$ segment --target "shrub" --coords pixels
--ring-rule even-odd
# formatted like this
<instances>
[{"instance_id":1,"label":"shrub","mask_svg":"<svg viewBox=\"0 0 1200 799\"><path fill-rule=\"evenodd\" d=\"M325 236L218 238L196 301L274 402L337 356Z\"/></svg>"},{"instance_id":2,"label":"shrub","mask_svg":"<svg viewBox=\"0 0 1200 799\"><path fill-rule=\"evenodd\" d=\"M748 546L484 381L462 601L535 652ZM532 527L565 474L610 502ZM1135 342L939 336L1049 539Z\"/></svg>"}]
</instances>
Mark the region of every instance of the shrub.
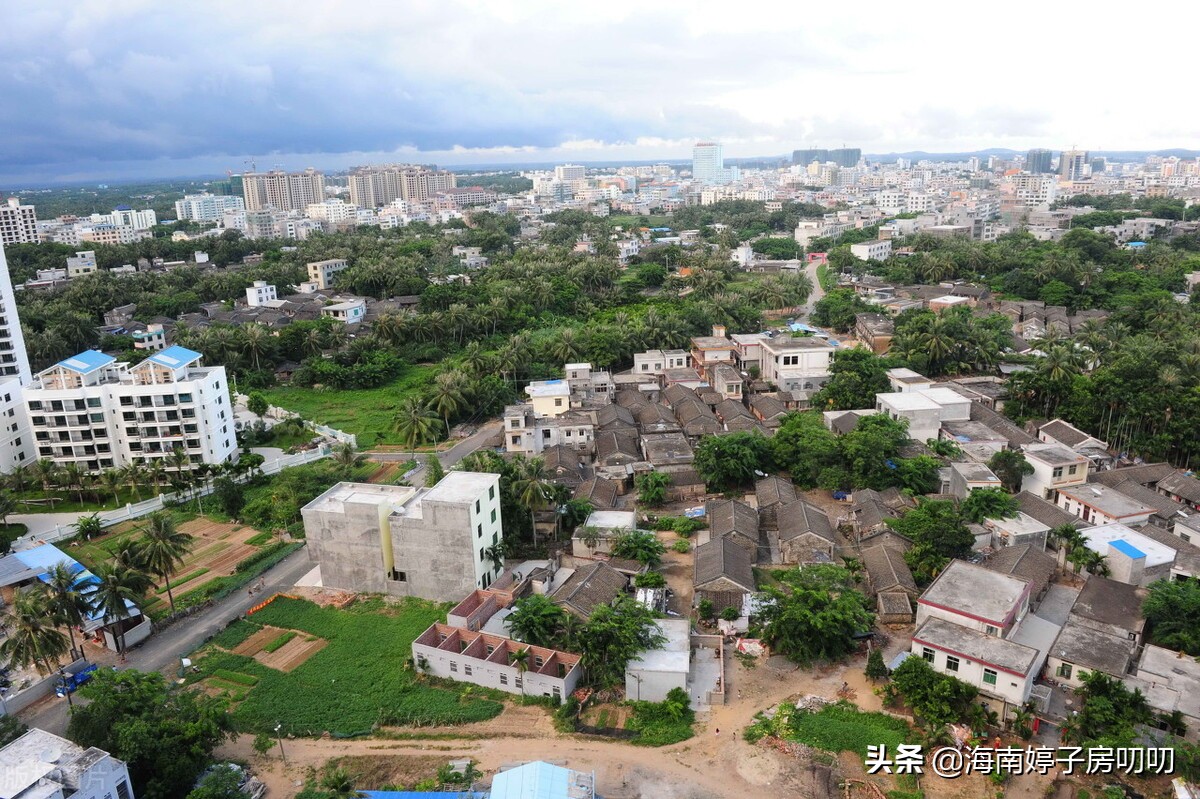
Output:
<instances>
[{"instance_id":1,"label":"shrub","mask_svg":"<svg viewBox=\"0 0 1200 799\"><path fill-rule=\"evenodd\" d=\"M719 617L723 620L731 622L736 621L740 616L740 612L736 607L730 606L722 610Z\"/></svg>"},{"instance_id":2,"label":"shrub","mask_svg":"<svg viewBox=\"0 0 1200 799\"><path fill-rule=\"evenodd\" d=\"M263 647L263 651L267 653L273 653L284 646L299 634L294 631L287 631L278 636Z\"/></svg>"},{"instance_id":3,"label":"shrub","mask_svg":"<svg viewBox=\"0 0 1200 799\"><path fill-rule=\"evenodd\" d=\"M698 605L698 612L701 619L707 620L711 620L715 619L715 609L713 604L710 599L704 598L706 599L701 599Z\"/></svg>"},{"instance_id":4,"label":"shrub","mask_svg":"<svg viewBox=\"0 0 1200 799\"><path fill-rule=\"evenodd\" d=\"M259 682L259 678L252 675L245 674L225 669L218 669L212 673L221 680L239 685L250 686L254 686Z\"/></svg>"},{"instance_id":5,"label":"shrub","mask_svg":"<svg viewBox=\"0 0 1200 799\"><path fill-rule=\"evenodd\" d=\"M650 571L635 576L634 581L635 588L665 588L666 582L664 577L660 572Z\"/></svg>"},{"instance_id":6,"label":"shrub","mask_svg":"<svg viewBox=\"0 0 1200 799\"><path fill-rule=\"evenodd\" d=\"M636 701L629 704L634 711L626 723L626 728L637 733L632 743L649 746L664 746L688 739L693 736L694 711L690 708L690 698L686 692L679 688L674 688L667 695L666 700L660 703Z\"/></svg>"},{"instance_id":7,"label":"shrub","mask_svg":"<svg viewBox=\"0 0 1200 799\"><path fill-rule=\"evenodd\" d=\"M691 550L691 546L687 540L680 539L672 544L671 549L676 552L682 554L686 554Z\"/></svg>"}]
</instances>

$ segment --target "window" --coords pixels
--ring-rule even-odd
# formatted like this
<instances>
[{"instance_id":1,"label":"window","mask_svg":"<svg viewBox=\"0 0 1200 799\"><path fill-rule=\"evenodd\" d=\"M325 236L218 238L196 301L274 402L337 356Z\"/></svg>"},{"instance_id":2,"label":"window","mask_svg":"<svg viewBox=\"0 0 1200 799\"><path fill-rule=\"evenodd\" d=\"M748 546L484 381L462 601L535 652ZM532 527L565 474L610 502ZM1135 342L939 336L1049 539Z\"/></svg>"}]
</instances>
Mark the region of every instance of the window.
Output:
<instances>
[{"instance_id":1,"label":"window","mask_svg":"<svg viewBox=\"0 0 1200 799\"><path fill-rule=\"evenodd\" d=\"M1071 679L1073 670L1072 664L1063 662L1056 671L1056 676L1066 679Z\"/></svg>"},{"instance_id":2,"label":"window","mask_svg":"<svg viewBox=\"0 0 1200 799\"><path fill-rule=\"evenodd\" d=\"M406 582L407 578L406 576L406 572L397 570L393 568L389 574L389 579L399 582Z\"/></svg>"},{"instance_id":3,"label":"window","mask_svg":"<svg viewBox=\"0 0 1200 799\"><path fill-rule=\"evenodd\" d=\"M519 675L515 677L514 684L516 688L522 688L523 684L523 677Z\"/></svg>"},{"instance_id":4,"label":"window","mask_svg":"<svg viewBox=\"0 0 1200 799\"><path fill-rule=\"evenodd\" d=\"M1000 630L996 627L991 625L985 625L985 634L995 636L999 634Z\"/></svg>"},{"instance_id":5,"label":"window","mask_svg":"<svg viewBox=\"0 0 1200 799\"><path fill-rule=\"evenodd\" d=\"M511 429L517 429L520 425L520 420L516 419L512 419L510 422Z\"/></svg>"},{"instance_id":6,"label":"window","mask_svg":"<svg viewBox=\"0 0 1200 799\"><path fill-rule=\"evenodd\" d=\"M1063 467L1055 467L1052 472L1052 477L1057 480L1063 476Z\"/></svg>"},{"instance_id":7,"label":"window","mask_svg":"<svg viewBox=\"0 0 1200 799\"><path fill-rule=\"evenodd\" d=\"M928 647L923 647L922 652L922 658L928 662L933 663L935 659L935 655L934 650Z\"/></svg>"},{"instance_id":8,"label":"window","mask_svg":"<svg viewBox=\"0 0 1200 799\"><path fill-rule=\"evenodd\" d=\"M997 684L997 672L994 670L985 668L983 671L983 680L984 684L994 686Z\"/></svg>"},{"instance_id":9,"label":"window","mask_svg":"<svg viewBox=\"0 0 1200 799\"><path fill-rule=\"evenodd\" d=\"M562 407L562 398L555 398L555 407Z\"/></svg>"},{"instance_id":10,"label":"window","mask_svg":"<svg viewBox=\"0 0 1200 799\"><path fill-rule=\"evenodd\" d=\"M494 501L495 497L495 486L490 486L489 489L489 499Z\"/></svg>"},{"instance_id":11,"label":"window","mask_svg":"<svg viewBox=\"0 0 1200 799\"><path fill-rule=\"evenodd\" d=\"M958 657L951 656L947 656L946 663L946 670L953 672L958 672L959 670L960 661Z\"/></svg>"},{"instance_id":12,"label":"window","mask_svg":"<svg viewBox=\"0 0 1200 799\"><path fill-rule=\"evenodd\" d=\"M118 799L130 799L131 794L128 782L125 780L121 780L116 787L117 795Z\"/></svg>"},{"instance_id":13,"label":"window","mask_svg":"<svg viewBox=\"0 0 1200 799\"><path fill-rule=\"evenodd\" d=\"M458 669L457 666L459 665L454 661L450 661L449 667L449 671L452 672L457 673Z\"/></svg>"},{"instance_id":14,"label":"window","mask_svg":"<svg viewBox=\"0 0 1200 799\"><path fill-rule=\"evenodd\" d=\"M482 561L485 559L485 555L486 551L482 546L479 550L479 560Z\"/></svg>"},{"instance_id":15,"label":"window","mask_svg":"<svg viewBox=\"0 0 1200 799\"><path fill-rule=\"evenodd\" d=\"M515 435L510 438L512 439L511 444L519 446L521 442L521 435Z\"/></svg>"},{"instance_id":16,"label":"window","mask_svg":"<svg viewBox=\"0 0 1200 799\"><path fill-rule=\"evenodd\" d=\"M1076 465L1071 465L1069 468L1068 473L1071 475L1075 475L1077 472L1078 466Z\"/></svg>"},{"instance_id":17,"label":"window","mask_svg":"<svg viewBox=\"0 0 1200 799\"><path fill-rule=\"evenodd\" d=\"M496 509L492 509L490 515L491 523L495 523L497 519L497 513Z\"/></svg>"},{"instance_id":18,"label":"window","mask_svg":"<svg viewBox=\"0 0 1200 799\"><path fill-rule=\"evenodd\" d=\"M472 666L464 663L464 673L467 677L472 675Z\"/></svg>"},{"instance_id":19,"label":"window","mask_svg":"<svg viewBox=\"0 0 1200 799\"><path fill-rule=\"evenodd\" d=\"M482 525L481 523L477 525L477 538L483 537L482 536Z\"/></svg>"},{"instance_id":20,"label":"window","mask_svg":"<svg viewBox=\"0 0 1200 799\"><path fill-rule=\"evenodd\" d=\"M544 665L544 661L543 657L535 655L534 662L535 668L541 669Z\"/></svg>"},{"instance_id":21,"label":"window","mask_svg":"<svg viewBox=\"0 0 1200 799\"><path fill-rule=\"evenodd\" d=\"M500 674L500 685L508 685L508 674Z\"/></svg>"}]
</instances>

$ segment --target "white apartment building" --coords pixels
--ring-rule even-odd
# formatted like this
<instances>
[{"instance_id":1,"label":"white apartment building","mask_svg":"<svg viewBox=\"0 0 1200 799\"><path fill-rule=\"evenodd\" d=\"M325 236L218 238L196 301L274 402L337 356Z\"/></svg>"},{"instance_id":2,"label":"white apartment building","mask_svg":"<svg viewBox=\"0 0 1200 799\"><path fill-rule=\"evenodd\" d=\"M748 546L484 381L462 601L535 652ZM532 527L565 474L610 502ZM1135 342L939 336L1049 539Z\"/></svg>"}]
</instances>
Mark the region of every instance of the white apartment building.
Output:
<instances>
[{"instance_id":1,"label":"white apartment building","mask_svg":"<svg viewBox=\"0 0 1200 799\"><path fill-rule=\"evenodd\" d=\"M721 144L712 142L700 142L695 145L693 149L692 170L693 180L703 184L719 184L732 182L733 177L730 171L725 168L723 158L723 149Z\"/></svg>"},{"instance_id":2,"label":"white apartment building","mask_svg":"<svg viewBox=\"0 0 1200 799\"><path fill-rule=\"evenodd\" d=\"M309 280L317 284L318 290L326 290L330 288L333 275L347 268L348 264L347 259L329 259L321 261L308 263L307 268Z\"/></svg>"},{"instance_id":3,"label":"white apartment building","mask_svg":"<svg viewBox=\"0 0 1200 799\"><path fill-rule=\"evenodd\" d=\"M93 223L128 227L135 231L145 231L157 224L156 212L152 209L136 210L125 206L119 207L109 214L92 214L90 218Z\"/></svg>"},{"instance_id":4,"label":"white apartment building","mask_svg":"<svg viewBox=\"0 0 1200 799\"><path fill-rule=\"evenodd\" d=\"M109 223L104 222L78 227L78 240L80 244L87 243L106 245L121 245L130 244L150 236L147 231L137 231L129 225L116 225Z\"/></svg>"},{"instance_id":5,"label":"white apartment building","mask_svg":"<svg viewBox=\"0 0 1200 799\"><path fill-rule=\"evenodd\" d=\"M331 198L321 202L309 204L305 209L305 216L312 219L333 224L344 224L350 222L357 222L358 206L338 198Z\"/></svg>"},{"instance_id":6,"label":"white apartment building","mask_svg":"<svg viewBox=\"0 0 1200 799\"><path fill-rule=\"evenodd\" d=\"M503 541L498 474L451 471L432 488L351 483L337 483L302 509L310 559L320 565L322 584L327 587L419 597L435 601L450 601L487 587L502 573L487 552Z\"/></svg>"},{"instance_id":7,"label":"white apartment building","mask_svg":"<svg viewBox=\"0 0 1200 799\"><path fill-rule=\"evenodd\" d=\"M31 381L31 374L21 326L18 317L14 294L3 246L0 244L0 472L6 472L17 466L34 460L33 444L23 398L23 387Z\"/></svg>"},{"instance_id":8,"label":"white apartment building","mask_svg":"<svg viewBox=\"0 0 1200 799\"><path fill-rule=\"evenodd\" d=\"M890 257L892 248L892 241L888 239L879 239L870 241L852 244L849 249L855 257L863 261L882 261Z\"/></svg>"},{"instance_id":9,"label":"white apartment building","mask_svg":"<svg viewBox=\"0 0 1200 799\"><path fill-rule=\"evenodd\" d=\"M684 350L650 350L633 355L633 373L645 375L662 375L666 370L690 367L691 363L690 355Z\"/></svg>"},{"instance_id":10,"label":"white apartment building","mask_svg":"<svg viewBox=\"0 0 1200 799\"><path fill-rule=\"evenodd\" d=\"M830 379L829 366L834 347L824 339L813 337L797 337L779 335L772 337L762 337L761 377L782 391L819 390Z\"/></svg>"},{"instance_id":11,"label":"white apartment building","mask_svg":"<svg viewBox=\"0 0 1200 799\"><path fill-rule=\"evenodd\" d=\"M277 290L275 286L261 280L255 280L251 286L246 288L246 302L249 307L259 307L270 301L274 301L278 299Z\"/></svg>"},{"instance_id":12,"label":"white apartment building","mask_svg":"<svg viewBox=\"0 0 1200 799\"><path fill-rule=\"evenodd\" d=\"M202 367L199 353L174 345L135 365L115 361L114 357L90 350L66 359L36 375L23 395L38 459L50 459L59 464L76 463L90 471L121 467L130 463L164 459L176 449L184 450L192 464L221 464L233 458L237 450L225 367Z\"/></svg>"},{"instance_id":13,"label":"white apartment building","mask_svg":"<svg viewBox=\"0 0 1200 799\"><path fill-rule=\"evenodd\" d=\"M6 203L0 206L0 245L23 243L35 243L39 241L37 230L37 224L35 207L31 205L21 205L19 198L8 198Z\"/></svg>"},{"instance_id":14,"label":"white apartment building","mask_svg":"<svg viewBox=\"0 0 1200 799\"><path fill-rule=\"evenodd\" d=\"M555 179L564 182L586 179L586 167L581 165L566 164L556 166L554 171Z\"/></svg>"},{"instance_id":15,"label":"white apartment building","mask_svg":"<svg viewBox=\"0 0 1200 799\"><path fill-rule=\"evenodd\" d=\"M876 395L876 411L887 415L895 420L907 419L910 438L921 442L938 437L943 422L969 420L971 400L950 389L938 387L925 389L880 393Z\"/></svg>"},{"instance_id":16,"label":"white apartment building","mask_svg":"<svg viewBox=\"0 0 1200 799\"><path fill-rule=\"evenodd\" d=\"M1089 462L1087 457L1058 444L1041 443L1027 445L1022 453L1034 470L1033 474L1025 475L1022 482L1022 490L1051 502L1057 502L1058 492L1064 488L1080 486L1087 482Z\"/></svg>"},{"instance_id":17,"label":"white apartment building","mask_svg":"<svg viewBox=\"0 0 1200 799\"><path fill-rule=\"evenodd\" d=\"M200 222L214 222L221 221L226 213L234 213L245 210L245 200L241 197L226 195L214 195L205 193L190 195L185 195L183 199L176 201L175 206L177 219Z\"/></svg>"},{"instance_id":18,"label":"white apartment building","mask_svg":"<svg viewBox=\"0 0 1200 799\"><path fill-rule=\"evenodd\" d=\"M1017 174L1009 178L1009 192L1018 205L1029 206L1037 206L1051 203L1055 200L1057 193L1057 182L1053 175L1045 175Z\"/></svg>"},{"instance_id":19,"label":"white apartment building","mask_svg":"<svg viewBox=\"0 0 1200 799\"><path fill-rule=\"evenodd\" d=\"M35 727L0 750L0 763L4 763L0 780L0 795L7 799L135 799L126 763L95 747L85 749L69 740Z\"/></svg>"},{"instance_id":20,"label":"white apartment building","mask_svg":"<svg viewBox=\"0 0 1200 799\"><path fill-rule=\"evenodd\" d=\"M321 315L349 325L359 323L365 318L366 304L365 299L353 299L332 304L321 308Z\"/></svg>"}]
</instances>

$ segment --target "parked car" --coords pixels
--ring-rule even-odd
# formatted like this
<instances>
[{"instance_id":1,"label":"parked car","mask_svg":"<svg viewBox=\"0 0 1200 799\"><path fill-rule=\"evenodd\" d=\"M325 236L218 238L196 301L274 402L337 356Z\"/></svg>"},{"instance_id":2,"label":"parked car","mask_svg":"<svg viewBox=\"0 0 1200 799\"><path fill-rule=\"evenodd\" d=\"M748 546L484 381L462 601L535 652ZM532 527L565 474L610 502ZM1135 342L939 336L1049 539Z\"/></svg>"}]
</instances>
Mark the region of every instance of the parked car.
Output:
<instances>
[{"instance_id":1,"label":"parked car","mask_svg":"<svg viewBox=\"0 0 1200 799\"><path fill-rule=\"evenodd\" d=\"M99 665L93 663L75 673L65 673L56 686L55 691L57 696L61 698L66 696L68 693L72 693L78 688L90 680L97 669Z\"/></svg>"}]
</instances>

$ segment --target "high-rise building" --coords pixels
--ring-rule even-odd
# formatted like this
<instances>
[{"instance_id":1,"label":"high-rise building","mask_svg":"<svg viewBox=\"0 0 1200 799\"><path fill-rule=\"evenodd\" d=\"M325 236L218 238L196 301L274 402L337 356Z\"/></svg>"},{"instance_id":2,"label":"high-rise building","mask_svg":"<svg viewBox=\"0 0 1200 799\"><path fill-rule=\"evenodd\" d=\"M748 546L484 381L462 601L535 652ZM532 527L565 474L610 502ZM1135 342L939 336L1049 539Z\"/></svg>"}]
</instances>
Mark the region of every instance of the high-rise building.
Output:
<instances>
[{"instance_id":1,"label":"high-rise building","mask_svg":"<svg viewBox=\"0 0 1200 799\"><path fill-rule=\"evenodd\" d=\"M555 178L560 181L564 182L583 179L586 177L586 168L581 165L565 164L567 165L559 165L555 167Z\"/></svg>"},{"instance_id":2,"label":"high-rise building","mask_svg":"<svg viewBox=\"0 0 1200 799\"><path fill-rule=\"evenodd\" d=\"M730 182L731 176L724 166L722 145L714 142L701 142L694 145L692 164L693 181L705 184L717 184Z\"/></svg>"},{"instance_id":3,"label":"high-rise building","mask_svg":"<svg viewBox=\"0 0 1200 799\"><path fill-rule=\"evenodd\" d=\"M1060 155L1058 172L1059 176L1068 180L1078 180L1084 177L1090 160L1088 151L1080 150L1064 150Z\"/></svg>"},{"instance_id":4,"label":"high-rise building","mask_svg":"<svg viewBox=\"0 0 1200 799\"><path fill-rule=\"evenodd\" d=\"M457 188L456 176L450 172L409 165L365 166L354 170L347 176L351 203L362 208L374 209L388 205L397 200L416 202L428 200L439 192Z\"/></svg>"},{"instance_id":5,"label":"high-rise building","mask_svg":"<svg viewBox=\"0 0 1200 799\"><path fill-rule=\"evenodd\" d=\"M237 453L232 406L224 367L202 367L200 354L179 346L169 347L134 365L117 361L114 357L91 349L66 359L37 374L23 394L38 456L62 465L74 463L90 471L122 467L131 463L164 460L177 449L183 451L191 464L223 464Z\"/></svg>"},{"instance_id":6,"label":"high-rise building","mask_svg":"<svg viewBox=\"0 0 1200 799\"><path fill-rule=\"evenodd\" d=\"M1104 157L1094 157L1090 159L1090 170L1093 175L1102 174L1107 170L1107 159Z\"/></svg>"},{"instance_id":7,"label":"high-rise building","mask_svg":"<svg viewBox=\"0 0 1200 799\"><path fill-rule=\"evenodd\" d=\"M243 198L239 196L224 195L202 194L186 195L175 203L177 219L203 222L221 220L225 213L234 212L245 210L245 203Z\"/></svg>"},{"instance_id":8,"label":"high-rise building","mask_svg":"<svg viewBox=\"0 0 1200 799\"><path fill-rule=\"evenodd\" d=\"M1034 174L1051 174L1053 171L1052 161L1053 157L1051 151L1047 149L1036 148L1028 151L1026 155L1025 164L1025 171Z\"/></svg>"},{"instance_id":9,"label":"high-rise building","mask_svg":"<svg viewBox=\"0 0 1200 799\"><path fill-rule=\"evenodd\" d=\"M806 166L815 161L822 164L831 162L840 167L847 168L856 166L862 158L862 152L860 148L849 148L827 149L816 148L812 149L802 149L793 151L793 163Z\"/></svg>"},{"instance_id":10,"label":"high-rise building","mask_svg":"<svg viewBox=\"0 0 1200 799\"><path fill-rule=\"evenodd\" d=\"M244 200L246 209L251 211L272 208L280 211L303 210L310 204L323 201L325 197L324 184L324 175L311 167L301 172L274 171L262 173L247 173L243 175Z\"/></svg>"},{"instance_id":11,"label":"high-rise building","mask_svg":"<svg viewBox=\"0 0 1200 799\"><path fill-rule=\"evenodd\" d=\"M30 205L22 205L16 197L8 199L6 203L0 206L0 244L38 243L35 206Z\"/></svg>"},{"instance_id":12,"label":"high-rise building","mask_svg":"<svg viewBox=\"0 0 1200 799\"><path fill-rule=\"evenodd\" d=\"M3 245L0 245L0 471L6 472L17 466L34 460L34 449L24 406L23 387L31 382L30 368Z\"/></svg>"}]
</instances>

